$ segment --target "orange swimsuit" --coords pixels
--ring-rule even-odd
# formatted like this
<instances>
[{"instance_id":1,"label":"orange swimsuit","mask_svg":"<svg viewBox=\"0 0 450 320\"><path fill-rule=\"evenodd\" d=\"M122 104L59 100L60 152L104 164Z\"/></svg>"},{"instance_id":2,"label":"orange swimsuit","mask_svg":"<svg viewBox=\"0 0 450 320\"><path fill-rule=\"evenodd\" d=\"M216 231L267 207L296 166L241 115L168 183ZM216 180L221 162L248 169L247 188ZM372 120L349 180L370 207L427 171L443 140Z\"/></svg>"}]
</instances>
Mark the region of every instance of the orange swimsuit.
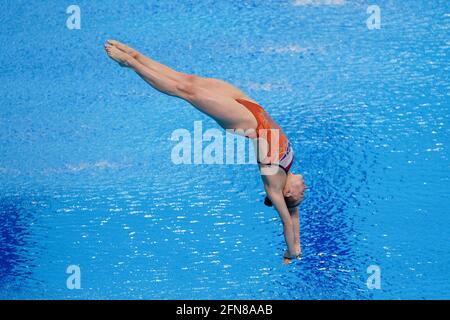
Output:
<instances>
[{"instance_id":1,"label":"orange swimsuit","mask_svg":"<svg viewBox=\"0 0 450 320\"><path fill-rule=\"evenodd\" d=\"M280 127L260 105L244 99L236 99L236 101L248 109L254 116L257 122L256 134L258 138L262 136L267 140L269 148L267 156L272 157L272 147L272 131L277 130L279 138L278 151L278 155L275 155L274 161L272 163L280 166L287 174L293 162L294 154L291 146L286 135Z\"/></svg>"}]
</instances>

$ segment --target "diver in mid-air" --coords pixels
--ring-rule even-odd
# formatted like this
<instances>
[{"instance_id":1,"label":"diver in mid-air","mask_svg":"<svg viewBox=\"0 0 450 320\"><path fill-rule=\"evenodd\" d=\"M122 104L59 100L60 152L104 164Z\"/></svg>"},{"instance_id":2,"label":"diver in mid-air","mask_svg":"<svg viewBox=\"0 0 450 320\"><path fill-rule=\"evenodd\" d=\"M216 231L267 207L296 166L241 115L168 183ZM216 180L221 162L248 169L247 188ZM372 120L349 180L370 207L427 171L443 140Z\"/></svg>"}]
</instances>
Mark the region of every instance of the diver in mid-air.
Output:
<instances>
[{"instance_id":1,"label":"diver in mid-air","mask_svg":"<svg viewBox=\"0 0 450 320\"><path fill-rule=\"evenodd\" d=\"M176 71L143 55L137 51L117 41L111 40L105 44L105 49L110 58L122 65L133 70L150 85L162 93L184 99L196 108L212 118L224 129L232 130L236 133L245 132L245 136L253 140L257 151L257 159L262 179L267 196L265 200L266 205L275 207L282 221L284 229L284 237L287 245L287 249L284 254L284 262L288 264L291 259L301 257L299 212L298 206L303 202L305 186L301 175L292 173L290 169L294 160L294 152L288 139L284 132L261 106L236 87L221 80L210 78L205 78Z\"/></svg>"}]
</instances>

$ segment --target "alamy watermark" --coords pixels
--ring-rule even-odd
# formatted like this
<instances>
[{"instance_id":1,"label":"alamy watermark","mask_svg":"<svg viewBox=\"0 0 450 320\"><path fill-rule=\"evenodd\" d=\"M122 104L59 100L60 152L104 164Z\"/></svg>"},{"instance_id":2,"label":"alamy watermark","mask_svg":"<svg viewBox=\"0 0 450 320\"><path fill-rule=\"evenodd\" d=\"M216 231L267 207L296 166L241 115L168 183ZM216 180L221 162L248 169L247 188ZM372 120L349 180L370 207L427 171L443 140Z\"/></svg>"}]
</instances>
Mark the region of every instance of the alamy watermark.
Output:
<instances>
[{"instance_id":1,"label":"alamy watermark","mask_svg":"<svg viewBox=\"0 0 450 320\"><path fill-rule=\"evenodd\" d=\"M367 279L366 284L368 289L381 289L381 268L377 265L370 265L367 269L367 274L369 274L369 276Z\"/></svg>"},{"instance_id":2,"label":"alamy watermark","mask_svg":"<svg viewBox=\"0 0 450 320\"><path fill-rule=\"evenodd\" d=\"M66 25L69 30L80 30L81 28L81 10L79 6L77 5L71 5L66 9L66 13L70 15L67 19L66 21Z\"/></svg>"},{"instance_id":3,"label":"alamy watermark","mask_svg":"<svg viewBox=\"0 0 450 320\"><path fill-rule=\"evenodd\" d=\"M81 289L81 270L79 266L77 265L69 265L66 270L66 273L70 275L69 276L66 281L66 285L69 290L80 289Z\"/></svg>"},{"instance_id":4,"label":"alamy watermark","mask_svg":"<svg viewBox=\"0 0 450 320\"><path fill-rule=\"evenodd\" d=\"M228 129L224 131L216 129L209 129L203 132L203 128L202 121L195 121L193 133L186 129L179 129L172 131L171 140L177 142L172 148L171 159L174 164L217 164L236 165L256 164L258 158L263 163L278 164L279 150L279 140L280 134L279 129L260 129L256 135L256 129ZM278 169L276 166L267 166L264 169L266 175L275 174Z\"/></svg>"},{"instance_id":5,"label":"alamy watermark","mask_svg":"<svg viewBox=\"0 0 450 320\"><path fill-rule=\"evenodd\" d=\"M371 15L367 18L366 23L368 29L370 30L381 29L381 10L379 6L377 5L370 5L367 9L366 13Z\"/></svg>"}]
</instances>

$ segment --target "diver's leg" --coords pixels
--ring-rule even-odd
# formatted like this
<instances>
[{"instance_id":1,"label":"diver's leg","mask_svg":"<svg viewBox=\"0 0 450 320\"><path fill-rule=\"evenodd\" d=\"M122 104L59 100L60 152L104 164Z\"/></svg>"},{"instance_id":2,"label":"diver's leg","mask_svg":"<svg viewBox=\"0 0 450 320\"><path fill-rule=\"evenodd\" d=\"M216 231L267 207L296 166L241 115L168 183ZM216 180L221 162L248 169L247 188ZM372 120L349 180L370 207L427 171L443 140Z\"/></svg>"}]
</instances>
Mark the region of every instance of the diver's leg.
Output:
<instances>
[{"instance_id":1,"label":"diver's leg","mask_svg":"<svg viewBox=\"0 0 450 320\"><path fill-rule=\"evenodd\" d=\"M177 81L167 77L163 74L146 67L129 55L114 46L109 45L105 45L105 49L107 52L109 57L119 63L120 65L128 67L132 69L148 83L153 87L163 93L173 96L179 96L179 90L177 90Z\"/></svg>"},{"instance_id":2,"label":"diver's leg","mask_svg":"<svg viewBox=\"0 0 450 320\"><path fill-rule=\"evenodd\" d=\"M108 40L108 44L114 46L120 50L126 53L148 68L154 71L164 75L169 78L175 81L182 80L189 75L177 71L142 54L138 51L126 45L115 40Z\"/></svg>"},{"instance_id":3,"label":"diver's leg","mask_svg":"<svg viewBox=\"0 0 450 320\"><path fill-rule=\"evenodd\" d=\"M153 87L163 93L181 98L189 102L198 109L218 122L222 127L232 129L254 129L257 125L255 118L247 109L230 97L221 95L214 91L208 90L198 85L197 77L193 76L183 77L175 79L169 77L164 73L160 73L142 64L131 56L114 46L106 45L105 48L110 58L122 65L130 68L135 71L138 75Z\"/></svg>"},{"instance_id":4,"label":"diver's leg","mask_svg":"<svg viewBox=\"0 0 450 320\"><path fill-rule=\"evenodd\" d=\"M206 89L219 92L224 95L232 97L235 99L243 99L256 103L258 103L252 99L248 96L241 90L235 86L229 83L219 79L213 78L201 78L198 84Z\"/></svg>"},{"instance_id":5,"label":"diver's leg","mask_svg":"<svg viewBox=\"0 0 450 320\"><path fill-rule=\"evenodd\" d=\"M181 81L185 80L194 81L196 85L225 96L229 96L238 99L238 98L254 101L238 88L220 79L199 77L176 71L167 66L156 61L144 55L135 49L128 46L115 40L108 40L108 43L116 47L120 50L128 54L145 66L152 70L163 74L175 81Z\"/></svg>"}]
</instances>

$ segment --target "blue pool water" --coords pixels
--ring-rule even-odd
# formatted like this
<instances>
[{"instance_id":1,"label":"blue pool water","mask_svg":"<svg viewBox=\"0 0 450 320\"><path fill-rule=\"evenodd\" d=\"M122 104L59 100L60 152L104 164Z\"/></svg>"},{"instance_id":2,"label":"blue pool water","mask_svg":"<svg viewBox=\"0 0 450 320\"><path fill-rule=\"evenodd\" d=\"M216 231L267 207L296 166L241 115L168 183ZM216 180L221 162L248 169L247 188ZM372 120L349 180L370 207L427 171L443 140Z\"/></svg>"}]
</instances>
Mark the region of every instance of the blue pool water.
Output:
<instances>
[{"instance_id":1,"label":"blue pool water","mask_svg":"<svg viewBox=\"0 0 450 320\"><path fill-rule=\"evenodd\" d=\"M450 140L449 92L450 3L445 0L427 1L291 0L75 1L81 10L81 30L69 30L66 25L68 1L45 1L1 0L0 104L0 299L68 298L73 299L414 299L450 298L450 249L449 152ZM292 169L303 174L310 188L301 208L303 259L288 266L280 264L284 246L280 220L274 210L263 205L263 191L256 165L175 165L169 160L172 148L171 133L178 128L193 129L194 121L202 120L204 129L219 127L183 101L161 95L128 70L122 69L106 58L101 44L111 38L131 44L150 56L184 72L223 79L237 85L262 104L282 126L292 142L298 158ZM366 7L375 3L381 8L381 29L368 30ZM81 289L68 290L66 268L77 264L81 271ZM367 288L368 266L375 265L381 269L381 289Z\"/></svg>"}]
</instances>

